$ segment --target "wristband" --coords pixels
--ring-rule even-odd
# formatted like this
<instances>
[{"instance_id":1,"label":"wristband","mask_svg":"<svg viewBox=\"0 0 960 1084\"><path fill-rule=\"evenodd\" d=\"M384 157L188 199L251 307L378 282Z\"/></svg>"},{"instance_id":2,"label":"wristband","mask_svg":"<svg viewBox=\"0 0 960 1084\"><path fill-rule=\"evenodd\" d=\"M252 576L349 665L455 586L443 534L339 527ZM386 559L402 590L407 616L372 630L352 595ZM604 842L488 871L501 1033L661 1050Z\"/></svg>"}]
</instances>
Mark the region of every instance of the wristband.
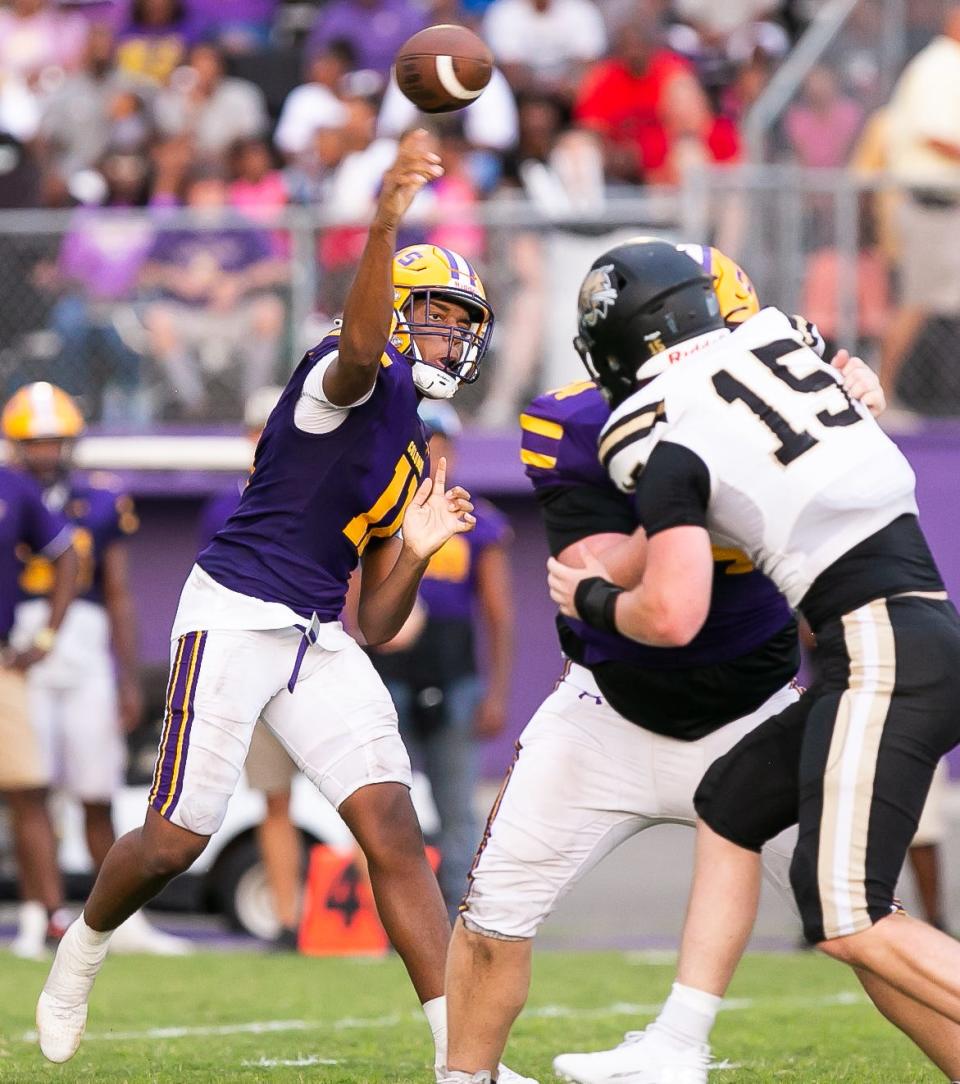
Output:
<instances>
[{"instance_id":1,"label":"wristband","mask_svg":"<svg viewBox=\"0 0 960 1084\"><path fill-rule=\"evenodd\" d=\"M618 633L615 618L616 598L625 591L624 589L600 577L592 577L581 581L576 588L574 602L577 612L586 624L596 629L612 633Z\"/></svg>"},{"instance_id":2,"label":"wristband","mask_svg":"<svg viewBox=\"0 0 960 1084\"><path fill-rule=\"evenodd\" d=\"M56 630L49 627L44 627L37 632L34 637L32 643L33 647L47 654L52 650L56 637Z\"/></svg>"}]
</instances>

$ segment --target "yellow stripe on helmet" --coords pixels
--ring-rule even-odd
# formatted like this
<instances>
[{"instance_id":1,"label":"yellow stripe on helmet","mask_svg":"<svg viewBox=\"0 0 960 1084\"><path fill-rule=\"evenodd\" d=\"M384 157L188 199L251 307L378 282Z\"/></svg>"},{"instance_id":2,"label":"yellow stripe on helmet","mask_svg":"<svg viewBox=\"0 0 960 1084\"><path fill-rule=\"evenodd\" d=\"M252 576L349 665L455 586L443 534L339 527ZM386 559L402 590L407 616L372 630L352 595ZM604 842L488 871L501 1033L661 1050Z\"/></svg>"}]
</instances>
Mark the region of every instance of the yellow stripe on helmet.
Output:
<instances>
[{"instance_id":1,"label":"yellow stripe on helmet","mask_svg":"<svg viewBox=\"0 0 960 1084\"><path fill-rule=\"evenodd\" d=\"M85 427L83 417L74 399L62 389L47 382L35 382L20 389L7 403L0 418L0 427L7 440L18 441L41 439L66 439L79 437Z\"/></svg>"}]
</instances>

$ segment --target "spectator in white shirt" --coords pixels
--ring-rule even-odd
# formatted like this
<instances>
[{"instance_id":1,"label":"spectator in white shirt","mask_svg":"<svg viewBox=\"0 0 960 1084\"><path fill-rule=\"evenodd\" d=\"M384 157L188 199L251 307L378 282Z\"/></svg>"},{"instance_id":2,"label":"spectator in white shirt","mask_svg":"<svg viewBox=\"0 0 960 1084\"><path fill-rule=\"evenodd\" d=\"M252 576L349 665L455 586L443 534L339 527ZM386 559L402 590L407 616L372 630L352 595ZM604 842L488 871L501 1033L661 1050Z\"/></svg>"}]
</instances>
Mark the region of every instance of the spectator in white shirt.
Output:
<instances>
[{"instance_id":1,"label":"spectator in white shirt","mask_svg":"<svg viewBox=\"0 0 960 1084\"><path fill-rule=\"evenodd\" d=\"M317 129L339 126L343 110L338 91L342 78L355 68L355 54L351 44L337 39L326 46L312 58L309 65L308 82L292 90L284 102L274 137L275 146L290 160L310 149L313 135Z\"/></svg>"},{"instance_id":2,"label":"spectator in white shirt","mask_svg":"<svg viewBox=\"0 0 960 1084\"><path fill-rule=\"evenodd\" d=\"M602 56L606 50L607 38L602 14L592 0L494 0L486 12L483 22L483 35L515 91L553 92L570 101L584 66Z\"/></svg>"}]
</instances>

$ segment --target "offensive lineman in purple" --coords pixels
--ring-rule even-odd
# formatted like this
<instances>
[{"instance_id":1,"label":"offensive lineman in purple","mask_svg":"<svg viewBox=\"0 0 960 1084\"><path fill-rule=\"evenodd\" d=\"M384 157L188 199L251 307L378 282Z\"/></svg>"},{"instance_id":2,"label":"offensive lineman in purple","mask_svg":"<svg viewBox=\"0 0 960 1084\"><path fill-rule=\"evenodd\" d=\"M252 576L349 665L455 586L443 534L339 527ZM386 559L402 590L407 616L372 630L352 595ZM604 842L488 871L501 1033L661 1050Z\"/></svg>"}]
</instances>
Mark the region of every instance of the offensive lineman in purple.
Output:
<instances>
[{"instance_id":1,"label":"offensive lineman in purple","mask_svg":"<svg viewBox=\"0 0 960 1084\"><path fill-rule=\"evenodd\" d=\"M589 627L577 620L558 616L558 631L565 654L591 669L616 709L636 723L673 737L696 738L756 708L794 676L798 664L796 626L789 608L772 583L735 551L716 550L711 610L707 622L692 643L682 648L653 648ZM632 504L611 482L597 459L597 440L610 409L593 382L581 382L535 399L522 418L522 458L543 512L551 551L555 557L590 536L632 533L636 525Z\"/></svg>"}]
</instances>

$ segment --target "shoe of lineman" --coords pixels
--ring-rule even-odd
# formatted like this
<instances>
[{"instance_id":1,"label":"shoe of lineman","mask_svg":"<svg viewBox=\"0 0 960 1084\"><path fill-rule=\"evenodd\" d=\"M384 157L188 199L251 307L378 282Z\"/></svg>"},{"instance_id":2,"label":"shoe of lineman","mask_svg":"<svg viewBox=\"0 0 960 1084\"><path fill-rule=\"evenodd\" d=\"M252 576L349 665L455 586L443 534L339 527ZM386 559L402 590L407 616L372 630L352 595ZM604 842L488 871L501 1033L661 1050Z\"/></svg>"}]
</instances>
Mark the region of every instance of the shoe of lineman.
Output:
<instances>
[{"instance_id":1,"label":"shoe of lineman","mask_svg":"<svg viewBox=\"0 0 960 1084\"><path fill-rule=\"evenodd\" d=\"M81 950L77 942L78 921L71 925L59 943L51 969L37 1003L36 1022L41 1051L48 1060L59 1063L69 1060L79 1047L85 1029L87 1014L87 1003L93 983L106 955L106 945L96 961Z\"/></svg>"},{"instance_id":2,"label":"shoe of lineman","mask_svg":"<svg viewBox=\"0 0 960 1084\"><path fill-rule=\"evenodd\" d=\"M554 1069L559 1077L580 1084L706 1084L710 1060L710 1048L705 1044L680 1046L662 1035L654 1028L639 1032L629 1032L622 1043L612 1050L589 1053L559 1055L554 1060Z\"/></svg>"},{"instance_id":3,"label":"shoe of lineman","mask_svg":"<svg viewBox=\"0 0 960 1084\"><path fill-rule=\"evenodd\" d=\"M474 1074L455 1070L451 1071L440 1065L436 1070L437 1084L491 1084L491 1074L487 1071L480 1071ZM498 1067L497 1084L539 1084L535 1079L524 1077L510 1069L501 1063Z\"/></svg>"},{"instance_id":4,"label":"shoe of lineman","mask_svg":"<svg viewBox=\"0 0 960 1084\"><path fill-rule=\"evenodd\" d=\"M498 1067L497 1084L539 1084L534 1078L525 1077L507 1067L501 1062Z\"/></svg>"},{"instance_id":5,"label":"shoe of lineman","mask_svg":"<svg viewBox=\"0 0 960 1084\"><path fill-rule=\"evenodd\" d=\"M193 953L192 945L187 939L174 936L158 929L150 924L142 912L138 911L132 915L114 931L110 944L111 951L124 954L141 953L162 956L184 956Z\"/></svg>"}]
</instances>

